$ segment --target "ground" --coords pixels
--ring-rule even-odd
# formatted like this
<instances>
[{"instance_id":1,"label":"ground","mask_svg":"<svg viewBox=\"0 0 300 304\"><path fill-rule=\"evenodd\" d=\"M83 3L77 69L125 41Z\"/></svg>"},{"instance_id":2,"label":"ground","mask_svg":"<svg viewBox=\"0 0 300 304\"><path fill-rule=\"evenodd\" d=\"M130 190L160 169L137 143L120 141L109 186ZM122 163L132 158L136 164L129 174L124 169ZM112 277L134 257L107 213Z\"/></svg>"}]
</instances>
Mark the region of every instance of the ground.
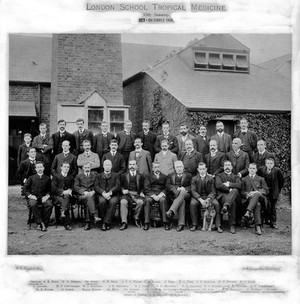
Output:
<instances>
[{"instance_id":1,"label":"ground","mask_svg":"<svg viewBox=\"0 0 300 304\"><path fill-rule=\"evenodd\" d=\"M234 236L228 232L228 227L224 227L224 231L221 235L215 231L210 232L198 230L194 233L186 229L178 233L174 228L167 232L162 228L151 228L145 231L130 224L127 230L120 231L117 224L109 231L103 232L98 227L94 227L89 231L83 231L84 223L76 222L72 231L67 231L61 226L50 226L47 232L36 231L36 225L32 224L31 230L27 225L28 212L26 202L20 195L20 190L18 186L9 187L8 208L8 255L41 255L45 254L54 255L126 255L130 254L143 255L291 255L291 211L290 202L287 196L282 196L278 205L278 231L264 226L262 236L254 235L254 228L243 229L237 228L237 232Z\"/></svg>"}]
</instances>

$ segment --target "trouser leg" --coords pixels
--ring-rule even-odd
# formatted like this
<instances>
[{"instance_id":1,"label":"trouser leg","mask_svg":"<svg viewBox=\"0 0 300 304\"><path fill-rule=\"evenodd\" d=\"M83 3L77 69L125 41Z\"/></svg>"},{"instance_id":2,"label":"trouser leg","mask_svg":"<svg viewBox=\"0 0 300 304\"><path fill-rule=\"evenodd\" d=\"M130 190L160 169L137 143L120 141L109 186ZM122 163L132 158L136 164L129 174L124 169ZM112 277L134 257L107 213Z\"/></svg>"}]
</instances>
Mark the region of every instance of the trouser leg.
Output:
<instances>
[{"instance_id":1,"label":"trouser leg","mask_svg":"<svg viewBox=\"0 0 300 304\"><path fill-rule=\"evenodd\" d=\"M107 208L107 201L104 197L100 196L98 198L98 206L99 216L101 219L105 219L104 218L106 214Z\"/></svg>"},{"instance_id":2,"label":"trouser leg","mask_svg":"<svg viewBox=\"0 0 300 304\"><path fill-rule=\"evenodd\" d=\"M168 223L169 221L166 215L166 213L168 209L168 201L166 197L161 197L159 201L160 208L162 216L163 222L164 223Z\"/></svg>"},{"instance_id":3,"label":"trouser leg","mask_svg":"<svg viewBox=\"0 0 300 304\"><path fill-rule=\"evenodd\" d=\"M58 200L61 206L61 210L65 215L65 219L64 217L63 222L64 226L69 225L71 224L70 211L69 211L71 203L71 196L69 195L64 195L63 197L59 197ZM60 214L58 215L57 213L59 212L59 208L55 208L56 216L56 218L59 218Z\"/></svg>"},{"instance_id":4,"label":"trouser leg","mask_svg":"<svg viewBox=\"0 0 300 304\"><path fill-rule=\"evenodd\" d=\"M149 197L148 196L145 200L144 210L145 220L145 224L150 223L150 219L151 207L154 201L153 198Z\"/></svg>"},{"instance_id":5,"label":"trouser leg","mask_svg":"<svg viewBox=\"0 0 300 304\"><path fill-rule=\"evenodd\" d=\"M128 211L128 200L124 198L122 198L120 202L120 209L121 221L122 223L126 223L127 225Z\"/></svg>"},{"instance_id":6,"label":"trouser leg","mask_svg":"<svg viewBox=\"0 0 300 304\"><path fill-rule=\"evenodd\" d=\"M254 221L255 225L261 225L261 205L259 201L256 205L255 209L254 210Z\"/></svg>"},{"instance_id":7,"label":"trouser leg","mask_svg":"<svg viewBox=\"0 0 300 304\"><path fill-rule=\"evenodd\" d=\"M220 206L219 202L215 199L212 202L212 203L216 212L215 223L216 227L220 227L221 226L221 222L220 209L221 209Z\"/></svg>"},{"instance_id":8,"label":"trouser leg","mask_svg":"<svg viewBox=\"0 0 300 304\"><path fill-rule=\"evenodd\" d=\"M134 219L138 220L140 219L140 215L143 208L142 208L144 205L144 200L142 199L135 199L136 205L134 213Z\"/></svg>"},{"instance_id":9,"label":"trouser leg","mask_svg":"<svg viewBox=\"0 0 300 304\"><path fill-rule=\"evenodd\" d=\"M259 193L255 193L249 200L248 207L247 205L247 210L249 210L250 212L254 212L253 211L256 207L257 204L259 200L262 195Z\"/></svg>"},{"instance_id":10,"label":"trouser leg","mask_svg":"<svg viewBox=\"0 0 300 304\"><path fill-rule=\"evenodd\" d=\"M36 220L36 223L39 224L42 222L42 214L41 207L40 207L38 202L37 200L29 199L28 202L29 205L32 210L32 212Z\"/></svg>"},{"instance_id":11,"label":"trouser leg","mask_svg":"<svg viewBox=\"0 0 300 304\"><path fill-rule=\"evenodd\" d=\"M276 200L272 199L270 199L270 223L272 224L276 224L277 218L276 208L277 202L277 198Z\"/></svg>"},{"instance_id":12,"label":"trouser leg","mask_svg":"<svg viewBox=\"0 0 300 304\"><path fill-rule=\"evenodd\" d=\"M51 200L48 200L43 203L43 221L46 227L48 227L50 220L51 215L53 206Z\"/></svg>"},{"instance_id":13,"label":"trouser leg","mask_svg":"<svg viewBox=\"0 0 300 304\"><path fill-rule=\"evenodd\" d=\"M97 215L95 200L94 194L93 196L89 196L87 199L87 207L86 218L86 222L90 222L92 217L95 217L93 216Z\"/></svg>"},{"instance_id":14,"label":"trouser leg","mask_svg":"<svg viewBox=\"0 0 300 304\"><path fill-rule=\"evenodd\" d=\"M104 223L108 224L109 226L112 223L114 214L117 207L119 201L119 197L117 196L113 196L108 202L107 210L106 214L104 218Z\"/></svg>"},{"instance_id":15,"label":"trouser leg","mask_svg":"<svg viewBox=\"0 0 300 304\"><path fill-rule=\"evenodd\" d=\"M174 212L175 213L177 213L181 205L188 196L188 193L186 192L180 191L179 195L174 199L172 204L170 208L170 210Z\"/></svg>"},{"instance_id":16,"label":"trouser leg","mask_svg":"<svg viewBox=\"0 0 300 304\"><path fill-rule=\"evenodd\" d=\"M193 198L192 197L190 204L190 215L193 227L194 226L198 226L198 219L199 209L200 203L197 199Z\"/></svg>"},{"instance_id":17,"label":"trouser leg","mask_svg":"<svg viewBox=\"0 0 300 304\"><path fill-rule=\"evenodd\" d=\"M183 199L183 201L180 206L178 210L178 225L183 225L184 227L185 223L185 216L186 210L185 212L186 204L185 199Z\"/></svg>"}]
</instances>

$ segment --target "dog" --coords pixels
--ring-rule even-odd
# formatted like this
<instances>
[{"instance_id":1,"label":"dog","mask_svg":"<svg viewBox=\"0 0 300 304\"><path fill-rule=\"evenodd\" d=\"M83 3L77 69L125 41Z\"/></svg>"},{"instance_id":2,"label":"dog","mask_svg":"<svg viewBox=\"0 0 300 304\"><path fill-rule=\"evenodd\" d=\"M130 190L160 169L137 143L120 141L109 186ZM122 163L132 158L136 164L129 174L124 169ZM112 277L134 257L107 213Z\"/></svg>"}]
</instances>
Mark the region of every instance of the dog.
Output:
<instances>
[{"instance_id":1,"label":"dog","mask_svg":"<svg viewBox=\"0 0 300 304\"><path fill-rule=\"evenodd\" d=\"M210 202L206 204L206 209L203 216L203 224L202 231L206 231L206 230L210 231L212 230L212 226L214 219L216 215L216 210L215 212L214 205L211 203L213 202ZM207 228L207 222L209 222L209 226Z\"/></svg>"}]
</instances>

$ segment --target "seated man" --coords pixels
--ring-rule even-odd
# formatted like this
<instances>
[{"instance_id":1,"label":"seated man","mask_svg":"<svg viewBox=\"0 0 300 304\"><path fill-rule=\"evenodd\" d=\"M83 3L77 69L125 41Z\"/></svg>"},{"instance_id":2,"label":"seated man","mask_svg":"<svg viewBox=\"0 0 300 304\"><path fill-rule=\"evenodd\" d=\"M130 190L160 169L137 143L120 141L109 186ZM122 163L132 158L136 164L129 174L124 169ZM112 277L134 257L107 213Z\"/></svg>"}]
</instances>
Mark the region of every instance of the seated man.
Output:
<instances>
[{"instance_id":1,"label":"seated man","mask_svg":"<svg viewBox=\"0 0 300 304\"><path fill-rule=\"evenodd\" d=\"M150 225L150 219L151 207L154 202L158 202L160 207L161 213L162 213L163 223L165 230L169 230L170 229L168 220L166 214L167 209L168 211L168 201L166 195L166 189L165 191L166 186L167 176L160 172L160 167L159 163L155 162L152 165L152 173L145 176L145 193L146 195L144 211L145 213L145 221L144 230L148 230Z\"/></svg>"},{"instance_id":2,"label":"seated man","mask_svg":"<svg viewBox=\"0 0 300 304\"><path fill-rule=\"evenodd\" d=\"M91 151L91 142L88 140L84 140L82 144L84 152L80 154L79 155L77 159L77 165L79 169L79 173L81 173L83 172L82 167L85 163L89 162L91 165L91 170L93 171L97 171L98 168L100 168L100 160L98 154Z\"/></svg>"},{"instance_id":3,"label":"seated man","mask_svg":"<svg viewBox=\"0 0 300 304\"><path fill-rule=\"evenodd\" d=\"M236 233L235 229L236 219L236 203L240 196L239 192L241 188L241 182L240 178L236 175L232 173L232 165L230 161L225 161L224 164L224 172L223 172L216 176L215 185L218 192L217 198L223 207L220 214L225 214L229 212L230 233L234 234Z\"/></svg>"},{"instance_id":4,"label":"seated man","mask_svg":"<svg viewBox=\"0 0 300 304\"><path fill-rule=\"evenodd\" d=\"M254 213L254 217L255 229L257 235L261 235L261 210L265 203L265 196L268 192L268 187L264 178L260 177L256 174L257 170L257 166L255 163L251 163L248 169L250 174L242 179L242 196L245 200L243 204L246 208L246 212L244 216L246 222L250 217L252 212Z\"/></svg>"},{"instance_id":5,"label":"seated man","mask_svg":"<svg viewBox=\"0 0 300 304\"><path fill-rule=\"evenodd\" d=\"M112 162L109 160L105 160L103 164L104 172L97 175L94 186L96 194L98 195L98 203L99 215L103 220L102 227L101 225L101 230L105 231L110 229L110 226L113 220L113 217L115 213L119 199L120 181L118 173L112 172Z\"/></svg>"},{"instance_id":6,"label":"seated man","mask_svg":"<svg viewBox=\"0 0 300 304\"><path fill-rule=\"evenodd\" d=\"M137 165L136 160L129 160L129 171L125 173L121 176L121 186L122 194L120 204L120 212L122 224L119 230L123 230L127 228L128 209L135 201L136 205L134 215L135 224L137 227L141 227L139 220L140 220L140 214L142 210L144 203L144 198L145 196L143 192L144 184L144 179L143 175L139 174L137 171Z\"/></svg>"},{"instance_id":7,"label":"seated man","mask_svg":"<svg viewBox=\"0 0 300 304\"><path fill-rule=\"evenodd\" d=\"M42 162L37 162L35 166L35 171L36 169L37 174L30 176L26 181L24 187L24 192L26 199L27 197L29 207L31 208L34 216L39 227L43 231L47 231L47 227L49 223L52 210L52 204L50 195L51 189L51 179L47 175L43 174L45 167Z\"/></svg>"},{"instance_id":8,"label":"seated man","mask_svg":"<svg viewBox=\"0 0 300 304\"><path fill-rule=\"evenodd\" d=\"M79 204L84 204L86 212L86 220L85 218L86 224L84 230L90 230L90 225L92 216L94 219L95 223L100 221L101 219L97 216L97 212L95 204L95 193L94 186L96 178L96 173L91 172L91 163L87 163L83 165L83 173L78 174L75 179L74 186L74 190L77 195Z\"/></svg>"},{"instance_id":9,"label":"seated man","mask_svg":"<svg viewBox=\"0 0 300 304\"><path fill-rule=\"evenodd\" d=\"M177 161L174 163L175 169L175 173L169 175L167 179L167 183L166 187L169 192L170 197L173 201L172 205L166 213L166 214L171 220L175 214L179 215L177 231L179 232L183 230L185 225L185 211L186 203L190 197L191 181L192 177L191 174L184 172L184 167L182 161Z\"/></svg>"},{"instance_id":10,"label":"seated man","mask_svg":"<svg viewBox=\"0 0 300 304\"><path fill-rule=\"evenodd\" d=\"M197 173L198 164L203 161L202 156L202 154L194 149L193 142L191 139L187 139L185 142L185 148L186 152L182 155L181 160L183 163L185 172L187 172L191 174L193 176L195 176Z\"/></svg>"},{"instance_id":11,"label":"seated man","mask_svg":"<svg viewBox=\"0 0 300 304\"><path fill-rule=\"evenodd\" d=\"M61 164L61 171L59 174L55 174L52 179L52 185L53 203L55 206L60 208L61 213L60 215L64 222L65 229L70 230L72 229L70 225L71 221L69 212L69 208L71 204L72 193L73 183L73 177L69 173L70 165L67 161Z\"/></svg>"},{"instance_id":12,"label":"seated man","mask_svg":"<svg viewBox=\"0 0 300 304\"><path fill-rule=\"evenodd\" d=\"M211 202L213 205L216 212L215 224L219 233L222 233L220 215L220 206L218 202L215 198L216 198L216 191L214 183L215 183L214 179L212 175L207 174L206 163L200 162L198 166L198 170L199 174L192 178L191 189L192 198L190 204L190 212L192 223L191 231L196 231L198 224L198 216L199 212L198 208L200 204L203 208L207 207L207 204Z\"/></svg>"}]
</instances>

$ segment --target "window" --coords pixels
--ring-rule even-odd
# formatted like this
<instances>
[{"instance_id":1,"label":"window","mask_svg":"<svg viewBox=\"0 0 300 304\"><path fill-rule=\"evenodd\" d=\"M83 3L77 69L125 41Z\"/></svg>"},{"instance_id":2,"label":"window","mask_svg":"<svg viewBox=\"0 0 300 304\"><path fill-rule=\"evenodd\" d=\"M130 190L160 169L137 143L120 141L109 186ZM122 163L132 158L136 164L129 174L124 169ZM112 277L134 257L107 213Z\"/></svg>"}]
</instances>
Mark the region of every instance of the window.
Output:
<instances>
[{"instance_id":1,"label":"window","mask_svg":"<svg viewBox=\"0 0 300 304\"><path fill-rule=\"evenodd\" d=\"M222 65L223 69L234 70L235 66L234 60L234 56L232 55L227 54L223 54L222 59Z\"/></svg>"},{"instance_id":2,"label":"window","mask_svg":"<svg viewBox=\"0 0 300 304\"><path fill-rule=\"evenodd\" d=\"M110 132L115 134L123 130L124 128L124 121L128 119L128 115L127 110L125 113L125 109L109 109L109 122Z\"/></svg>"},{"instance_id":3,"label":"window","mask_svg":"<svg viewBox=\"0 0 300 304\"><path fill-rule=\"evenodd\" d=\"M209 67L209 68L216 69L220 69L221 67L220 54L216 54L212 53L212 55L210 52L209 57L209 61L208 59Z\"/></svg>"},{"instance_id":4,"label":"window","mask_svg":"<svg viewBox=\"0 0 300 304\"><path fill-rule=\"evenodd\" d=\"M237 70L246 71L248 70L248 67L247 56L243 55L237 55L236 58L236 66Z\"/></svg>"},{"instance_id":5,"label":"window","mask_svg":"<svg viewBox=\"0 0 300 304\"><path fill-rule=\"evenodd\" d=\"M204 52L195 52L195 68L207 68L208 66L208 61L206 55L206 53Z\"/></svg>"},{"instance_id":6,"label":"window","mask_svg":"<svg viewBox=\"0 0 300 304\"><path fill-rule=\"evenodd\" d=\"M100 108L88 108L88 129L92 130L94 134L99 132L100 122L103 120L104 116L104 112L103 108L99 109Z\"/></svg>"}]
</instances>

